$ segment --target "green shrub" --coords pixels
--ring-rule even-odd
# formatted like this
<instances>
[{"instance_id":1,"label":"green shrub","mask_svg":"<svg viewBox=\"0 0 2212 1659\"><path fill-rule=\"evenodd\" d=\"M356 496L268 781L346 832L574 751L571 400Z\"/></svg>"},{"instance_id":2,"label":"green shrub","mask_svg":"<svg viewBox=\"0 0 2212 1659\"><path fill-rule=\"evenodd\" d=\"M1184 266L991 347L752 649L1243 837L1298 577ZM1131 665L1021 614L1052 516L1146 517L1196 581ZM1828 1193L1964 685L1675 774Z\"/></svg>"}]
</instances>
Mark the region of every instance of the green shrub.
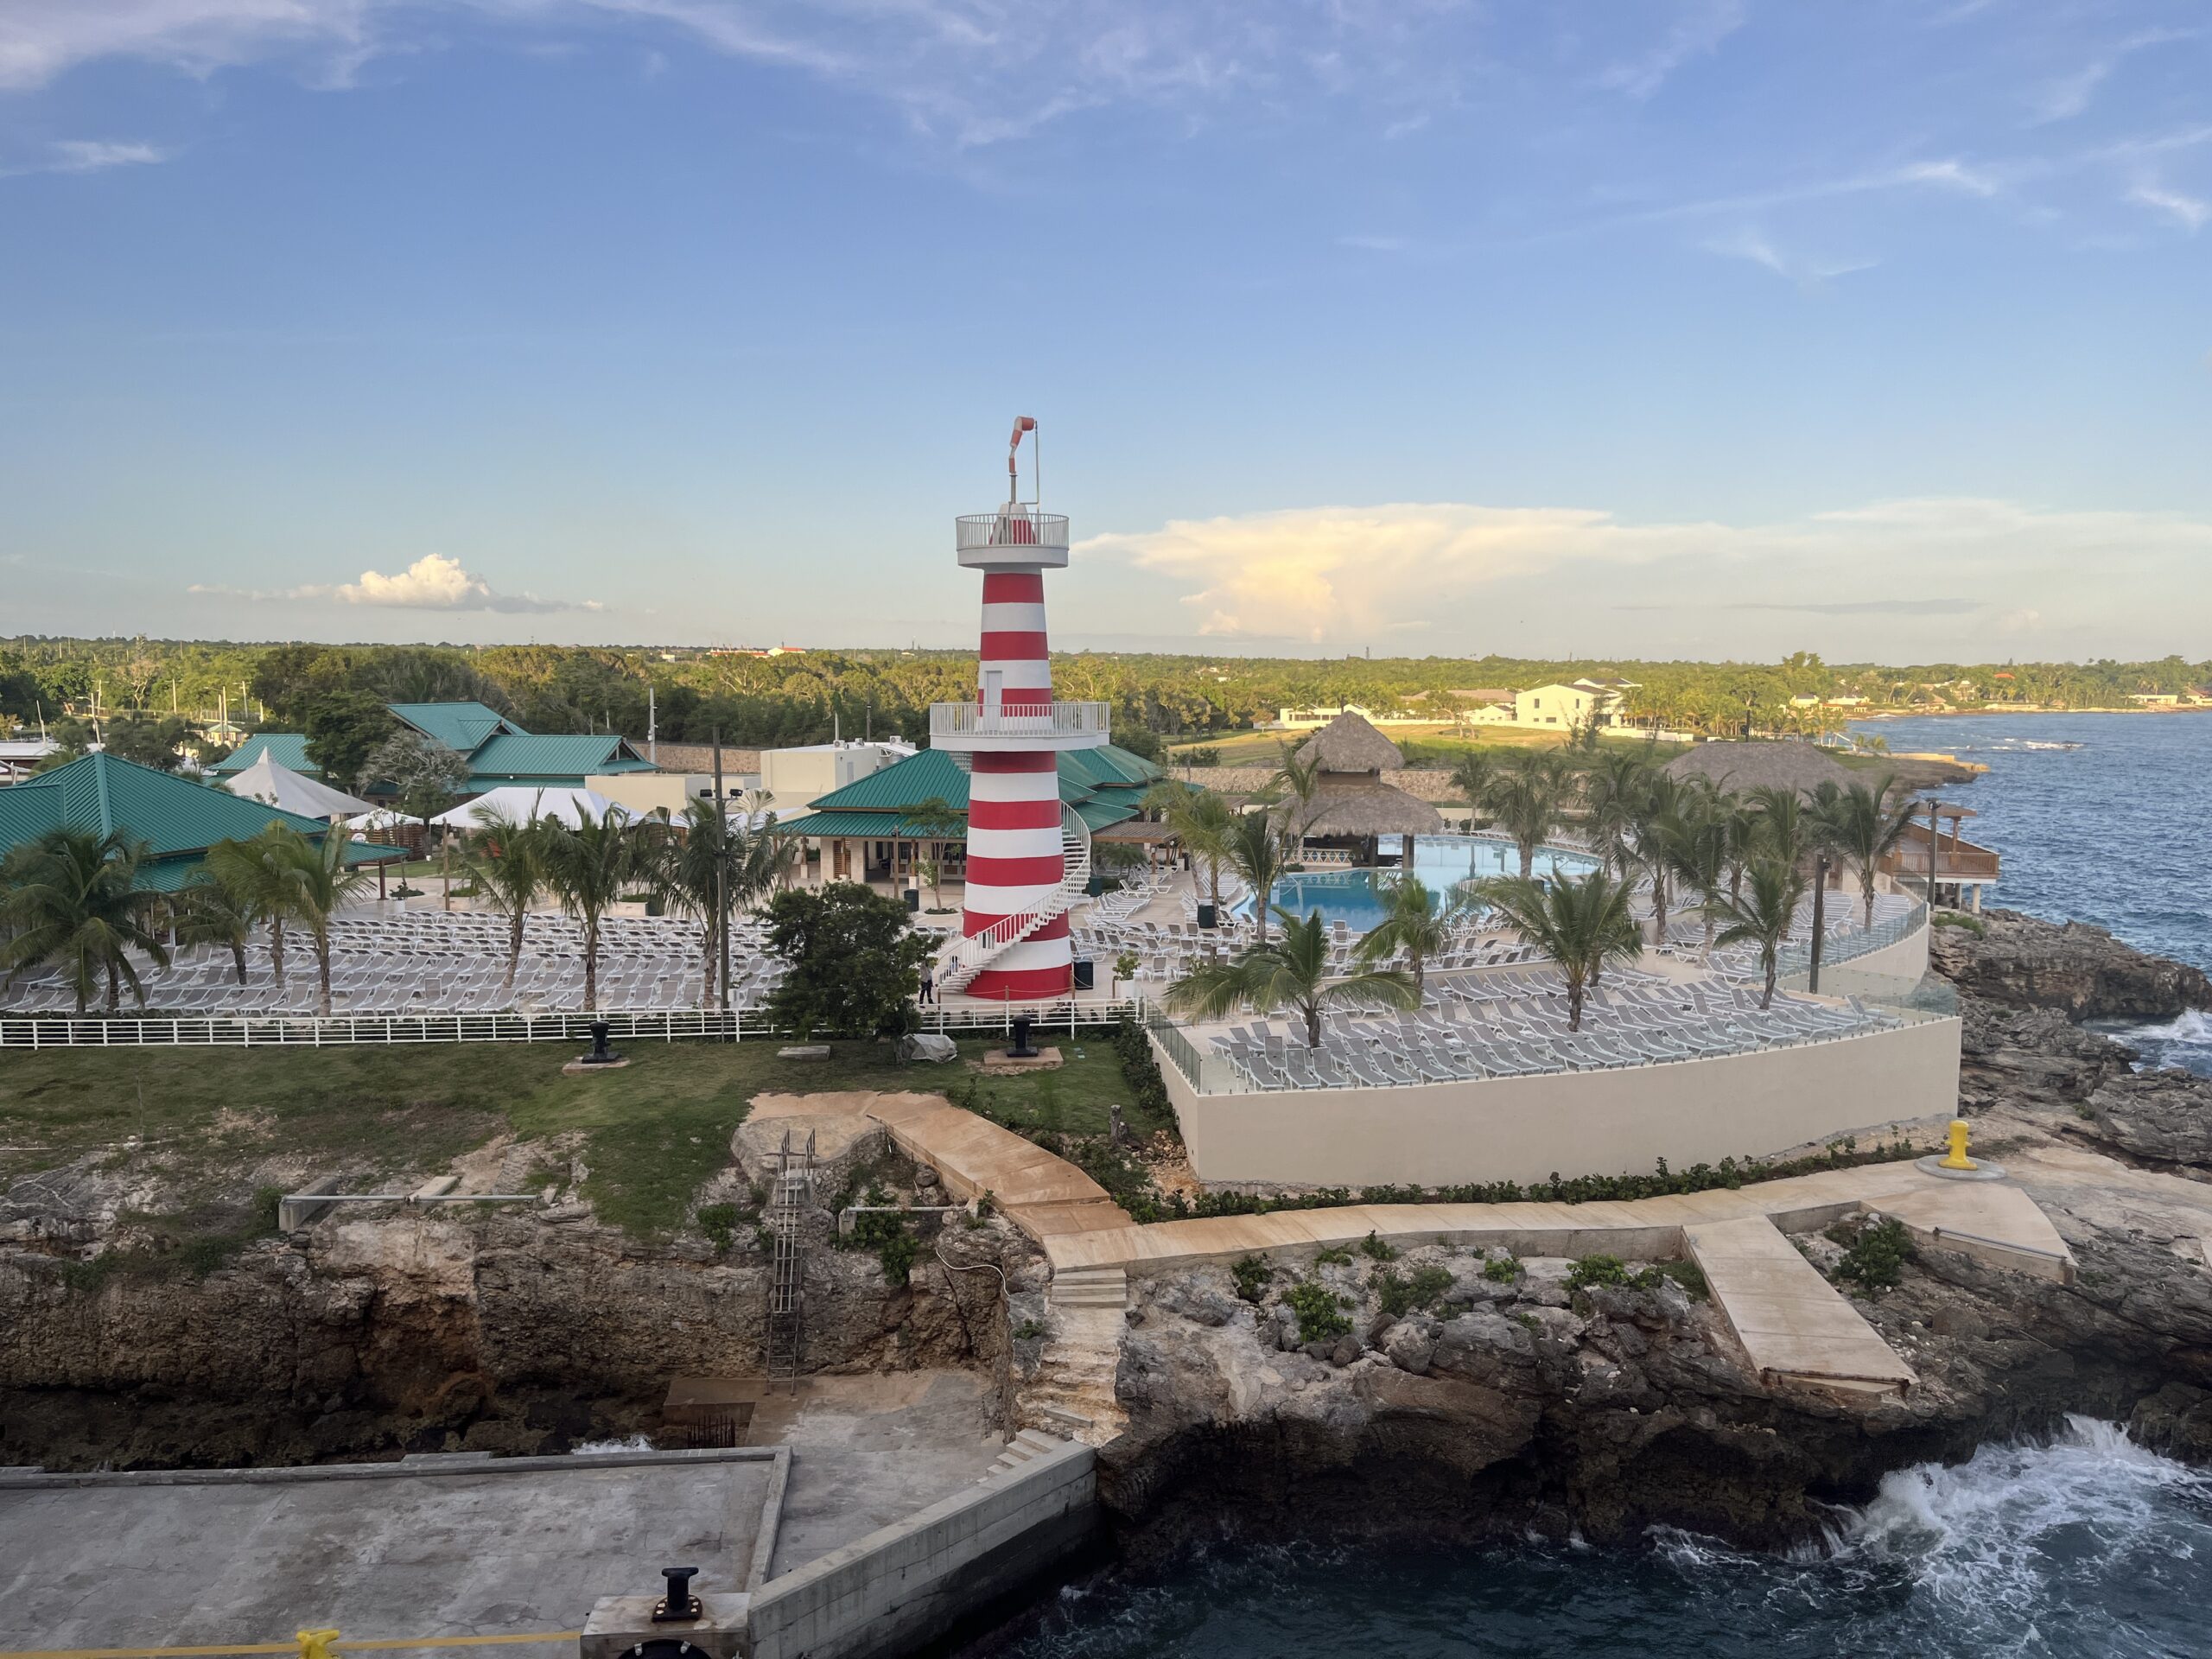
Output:
<instances>
[{"instance_id":1,"label":"green shrub","mask_svg":"<svg viewBox=\"0 0 2212 1659\"><path fill-rule=\"evenodd\" d=\"M1358 1244L1357 1248L1362 1254L1378 1262L1388 1262L1397 1259L1401 1252L1389 1243L1381 1240L1375 1230L1371 1230Z\"/></svg>"},{"instance_id":2,"label":"green shrub","mask_svg":"<svg viewBox=\"0 0 2212 1659\"><path fill-rule=\"evenodd\" d=\"M1380 1298L1380 1310L1386 1317L1396 1319L1415 1310L1431 1308L1450 1290L1454 1281L1449 1270L1440 1266L1431 1265L1415 1268L1408 1277L1393 1268L1378 1274L1376 1282Z\"/></svg>"},{"instance_id":3,"label":"green shrub","mask_svg":"<svg viewBox=\"0 0 2212 1659\"><path fill-rule=\"evenodd\" d=\"M1900 1281L1902 1266L1914 1253L1910 1236L1901 1222L1886 1217L1853 1231L1847 1224L1840 1224L1827 1233L1832 1241L1846 1246L1845 1253L1834 1272L1836 1278L1853 1281L1866 1290L1896 1286Z\"/></svg>"},{"instance_id":4,"label":"green shrub","mask_svg":"<svg viewBox=\"0 0 2212 1659\"><path fill-rule=\"evenodd\" d=\"M1577 1259L1570 1267L1567 1284L1571 1294L1594 1286L1614 1286L1639 1290L1656 1289L1664 1276L1659 1268L1649 1267L1632 1273L1619 1257L1605 1254L1595 1254Z\"/></svg>"},{"instance_id":5,"label":"green shrub","mask_svg":"<svg viewBox=\"0 0 2212 1659\"><path fill-rule=\"evenodd\" d=\"M1047 1333L1047 1327L1042 1323L1033 1319L1025 1319L1012 1332L1012 1338L1017 1341L1034 1340L1045 1337Z\"/></svg>"},{"instance_id":6,"label":"green shrub","mask_svg":"<svg viewBox=\"0 0 2212 1659\"><path fill-rule=\"evenodd\" d=\"M734 1241L738 1213L735 1205L726 1203L701 1206L696 1214L696 1224L718 1254L728 1254Z\"/></svg>"},{"instance_id":7,"label":"green shrub","mask_svg":"<svg viewBox=\"0 0 2212 1659\"><path fill-rule=\"evenodd\" d=\"M1240 1299L1256 1306L1262 1301L1266 1286L1274 1274L1273 1266L1265 1255L1249 1254L1233 1263L1230 1271Z\"/></svg>"},{"instance_id":8,"label":"green shrub","mask_svg":"<svg viewBox=\"0 0 2212 1659\"><path fill-rule=\"evenodd\" d=\"M1351 1326L1344 1311L1351 1303L1317 1281L1306 1280L1294 1285L1282 1299L1298 1318L1300 1341L1311 1342L1332 1339L1349 1334Z\"/></svg>"},{"instance_id":9,"label":"green shrub","mask_svg":"<svg viewBox=\"0 0 2212 1659\"><path fill-rule=\"evenodd\" d=\"M1501 1256L1485 1261L1483 1269L1483 1276L1487 1281L1498 1283L1512 1283L1521 1277L1523 1270L1518 1259L1508 1252Z\"/></svg>"},{"instance_id":10,"label":"green shrub","mask_svg":"<svg viewBox=\"0 0 2212 1659\"><path fill-rule=\"evenodd\" d=\"M1695 1262L1686 1259L1668 1261L1656 1264L1656 1273L1679 1284L1693 1301L1702 1302L1709 1300L1709 1287L1704 1274Z\"/></svg>"},{"instance_id":11,"label":"green shrub","mask_svg":"<svg viewBox=\"0 0 2212 1659\"><path fill-rule=\"evenodd\" d=\"M1979 938L1986 937L1986 925L1980 918L1966 912L1939 911L1934 918L1933 926L1962 929Z\"/></svg>"},{"instance_id":12,"label":"green shrub","mask_svg":"<svg viewBox=\"0 0 2212 1659\"><path fill-rule=\"evenodd\" d=\"M1319 1251L1315 1258L1316 1265L1349 1265L1353 1259L1351 1249L1341 1247L1328 1247Z\"/></svg>"}]
</instances>

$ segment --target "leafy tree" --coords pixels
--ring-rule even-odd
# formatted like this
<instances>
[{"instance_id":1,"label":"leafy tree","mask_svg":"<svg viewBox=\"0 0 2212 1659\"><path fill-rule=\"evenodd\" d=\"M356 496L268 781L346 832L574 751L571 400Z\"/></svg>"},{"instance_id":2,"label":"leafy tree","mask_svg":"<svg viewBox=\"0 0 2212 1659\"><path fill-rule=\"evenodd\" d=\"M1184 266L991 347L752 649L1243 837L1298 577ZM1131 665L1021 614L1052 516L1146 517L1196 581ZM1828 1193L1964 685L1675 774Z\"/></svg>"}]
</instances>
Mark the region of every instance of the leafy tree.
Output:
<instances>
[{"instance_id":1,"label":"leafy tree","mask_svg":"<svg viewBox=\"0 0 2212 1659\"><path fill-rule=\"evenodd\" d=\"M104 980L107 1014L119 1013L120 986L128 984L142 1006L145 997L130 952L138 951L159 967L169 961L162 944L146 925L149 896L134 887L146 846L114 831L102 836L85 829L65 827L49 830L12 850L0 868L0 921L6 927L0 957L8 983L26 969L59 963L74 992L79 1014Z\"/></svg>"},{"instance_id":2,"label":"leafy tree","mask_svg":"<svg viewBox=\"0 0 2212 1659\"><path fill-rule=\"evenodd\" d=\"M1731 828L1719 797L1701 791L1687 797L1680 811L1659 821L1655 827L1659 852L1684 891L1696 893L1702 902L1705 932L1703 949L1709 957L1713 943L1713 905L1726 885Z\"/></svg>"},{"instance_id":3,"label":"leafy tree","mask_svg":"<svg viewBox=\"0 0 2212 1659\"><path fill-rule=\"evenodd\" d=\"M730 915L753 904L772 887L784 850L772 836L772 815L762 830L733 827L726 812L713 801L696 799L686 804L681 835L667 838L656 861L652 889L666 902L702 923L702 1007L715 1003L721 943Z\"/></svg>"},{"instance_id":4,"label":"leafy tree","mask_svg":"<svg viewBox=\"0 0 2212 1659\"><path fill-rule=\"evenodd\" d=\"M1427 886L1411 872L1401 874L1387 888L1384 919L1362 938L1357 954L1363 962L1383 961L1402 950L1409 960L1411 978L1417 992L1425 991L1425 961L1450 949L1455 905L1440 905Z\"/></svg>"},{"instance_id":5,"label":"leafy tree","mask_svg":"<svg viewBox=\"0 0 2212 1659\"><path fill-rule=\"evenodd\" d=\"M969 817L940 797L932 796L913 805L901 823L901 830L919 842L939 842L965 834ZM941 850L933 852L925 859L926 876L935 904L942 905L943 855Z\"/></svg>"},{"instance_id":6,"label":"leafy tree","mask_svg":"<svg viewBox=\"0 0 2212 1659\"><path fill-rule=\"evenodd\" d=\"M182 764L181 747L198 734L198 726L179 716L159 716L135 712L111 719L105 722L104 752L166 772L175 772Z\"/></svg>"},{"instance_id":7,"label":"leafy tree","mask_svg":"<svg viewBox=\"0 0 2212 1659\"><path fill-rule=\"evenodd\" d=\"M776 893L768 906L769 950L785 964L786 972L769 1000L770 1013L806 1042L817 1032L849 1036L867 1036L899 1024L919 987L921 965L931 955L931 940L909 928L903 906L856 883L836 882L818 889L788 889Z\"/></svg>"},{"instance_id":8,"label":"leafy tree","mask_svg":"<svg viewBox=\"0 0 2212 1659\"><path fill-rule=\"evenodd\" d=\"M432 818L452 805L454 798L467 786L471 774L466 756L412 728L400 728L381 741L365 759L360 774L364 783L378 782L392 788L396 810L423 823L427 839Z\"/></svg>"},{"instance_id":9,"label":"leafy tree","mask_svg":"<svg viewBox=\"0 0 2212 1659\"><path fill-rule=\"evenodd\" d=\"M1570 1031L1578 1031L1585 999L1607 965L1632 963L1640 960L1643 944L1630 906L1631 887L1599 868L1573 881L1555 876L1547 883L1518 877L1497 877L1478 885L1478 896L1526 943L1535 946L1560 969L1567 982Z\"/></svg>"},{"instance_id":10,"label":"leafy tree","mask_svg":"<svg viewBox=\"0 0 2212 1659\"><path fill-rule=\"evenodd\" d=\"M1656 771L1649 744L1640 749L1616 748L1601 752L1586 782L1587 829L1592 848L1624 881L1632 875L1637 865L1637 832L1643 805Z\"/></svg>"},{"instance_id":11,"label":"leafy tree","mask_svg":"<svg viewBox=\"0 0 2212 1659\"><path fill-rule=\"evenodd\" d=\"M1757 944L1764 981L1760 1007L1769 1007L1776 988L1779 953L1792 928L1805 886L1804 875L1793 865L1771 858L1756 861L1748 870L1749 893L1732 897L1714 896L1708 907L1726 922L1715 942L1723 947L1742 942Z\"/></svg>"},{"instance_id":12,"label":"leafy tree","mask_svg":"<svg viewBox=\"0 0 2212 1659\"><path fill-rule=\"evenodd\" d=\"M1369 970L1337 979L1330 976L1328 931L1318 909L1303 920L1285 908L1275 908L1283 930L1277 944L1259 943L1230 962L1202 965L1168 989L1164 999L1171 1009L1191 1012L1201 1018L1217 1018L1244 1005L1263 1014L1287 1007L1305 1020L1309 1049L1320 1046L1324 1008L1338 1004L1370 1005L1376 1001L1408 1010L1419 1006L1421 995L1410 975L1397 969Z\"/></svg>"},{"instance_id":13,"label":"leafy tree","mask_svg":"<svg viewBox=\"0 0 2212 1659\"><path fill-rule=\"evenodd\" d=\"M1280 763L1268 781L1270 788L1281 788L1289 799L1283 814L1282 832L1285 842L1293 848L1299 846L1317 813L1321 767L1319 756L1304 761L1288 742L1279 742Z\"/></svg>"},{"instance_id":14,"label":"leafy tree","mask_svg":"<svg viewBox=\"0 0 2212 1659\"><path fill-rule=\"evenodd\" d=\"M596 1012L596 972L603 916L637 878L650 877L650 850L621 816L621 809L611 806L596 820L580 808L578 824L573 828L550 818L543 822L539 853L548 887L582 928L585 960L584 1012Z\"/></svg>"},{"instance_id":15,"label":"leafy tree","mask_svg":"<svg viewBox=\"0 0 2212 1659\"><path fill-rule=\"evenodd\" d=\"M303 723L307 754L334 786L354 793L362 783L371 757L398 725L382 700L364 692L340 690L320 694L308 706Z\"/></svg>"},{"instance_id":16,"label":"leafy tree","mask_svg":"<svg viewBox=\"0 0 2212 1659\"><path fill-rule=\"evenodd\" d=\"M1535 750L1518 753L1493 785L1489 801L1499 829L1514 842L1519 853L1521 880L1531 879L1535 851L1556 834L1563 823L1565 809L1572 796L1571 774L1564 755L1558 751Z\"/></svg>"},{"instance_id":17,"label":"leafy tree","mask_svg":"<svg viewBox=\"0 0 2212 1659\"><path fill-rule=\"evenodd\" d=\"M1450 767L1449 785L1470 806L1470 829L1478 829L1491 793L1497 783L1500 769L1497 758L1484 750L1472 749L1457 758Z\"/></svg>"}]
</instances>

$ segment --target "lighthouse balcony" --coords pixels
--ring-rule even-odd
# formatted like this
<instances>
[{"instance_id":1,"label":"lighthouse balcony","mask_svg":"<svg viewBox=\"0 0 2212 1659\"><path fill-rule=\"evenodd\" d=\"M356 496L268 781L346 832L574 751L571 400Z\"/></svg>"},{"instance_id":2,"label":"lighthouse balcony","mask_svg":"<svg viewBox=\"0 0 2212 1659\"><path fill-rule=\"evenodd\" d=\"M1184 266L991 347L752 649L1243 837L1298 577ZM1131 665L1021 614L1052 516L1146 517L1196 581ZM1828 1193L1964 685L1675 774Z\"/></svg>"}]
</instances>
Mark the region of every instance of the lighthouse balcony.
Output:
<instances>
[{"instance_id":1,"label":"lighthouse balcony","mask_svg":"<svg viewBox=\"0 0 2212 1659\"><path fill-rule=\"evenodd\" d=\"M963 702L934 703L931 709L931 744L959 761L962 756L975 753L1074 750L1100 747L1109 741L1111 704L1102 702L1007 702L1001 704Z\"/></svg>"},{"instance_id":2,"label":"lighthouse balcony","mask_svg":"<svg viewBox=\"0 0 2212 1659\"><path fill-rule=\"evenodd\" d=\"M958 563L964 568L1063 569L1069 562L1069 521L1065 515L1041 513L1019 504L991 513L963 516L955 520Z\"/></svg>"}]
</instances>

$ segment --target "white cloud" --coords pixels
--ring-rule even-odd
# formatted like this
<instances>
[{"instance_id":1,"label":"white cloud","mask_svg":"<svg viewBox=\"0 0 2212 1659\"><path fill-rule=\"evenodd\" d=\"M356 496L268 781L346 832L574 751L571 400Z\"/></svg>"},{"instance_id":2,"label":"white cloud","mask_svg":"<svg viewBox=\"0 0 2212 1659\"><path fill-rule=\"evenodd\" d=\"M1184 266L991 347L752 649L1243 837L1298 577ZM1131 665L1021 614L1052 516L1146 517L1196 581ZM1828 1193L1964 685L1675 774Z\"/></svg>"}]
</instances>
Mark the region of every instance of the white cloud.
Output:
<instances>
[{"instance_id":1,"label":"white cloud","mask_svg":"<svg viewBox=\"0 0 2212 1659\"><path fill-rule=\"evenodd\" d=\"M253 60L286 47L359 48L375 0L10 0L0 10L0 88L39 86L79 63L111 57L134 57L168 63L197 74Z\"/></svg>"},{"instance_id":2,"label":"white cloud","mask_svg":"<svg viewBox=\"0 0 2212 1659\"><path fill-rule=\"evenodd\" d=\"M1339 236L1337 239L1338 245L1351 249L1379 252L1399 252L1407 251L1410 245L1407 238L1395 236L1356 233Z\"/></svg>"},{"instance_id":3,"label":"white cloud","mask_svg":"<svg viewBox=\"0 0 2212 1659\"><path fill-rule=\"evenodd\" d=\"M2212 203L2153 183L2140 183L2130 190L2126 200L2159 213L2192 232L2202 227L2212 216Z\"/></svg>"},{"instance_id":4,"label":"white cloud","mask_svg":"<svg viewBox=\"0 0 2212 1659\"><path fill-rule=\"evenodd\" d=\"M1176 593L1198 633L1228 641L1249 638L1351 646L1417 624L1433 623L1441 649L1506 648L1505 633L1531 650L1573 636L1585 647L1719 652L1749 648L1749 629L1781 648L1815 626L1870 650L1898 634L1967 644L1980 634L2037 626L2044 616L2176 640L2212 621L2212 594L2201 574L2212 556L2212 522L2145 512L2050 510L1993 499L1939 498L1879 502L1767 524L1627 521L1597 509L1420 503L1311 507L1170 523L1154 531L1102 535L1083 543L1084 554L1136 567ZM2129 596L2147 590L2169 595L2154 626ZM1674 621L1615 626L1626 613L1673 613Z\"/></svg>"},{"instance_id":5,"label":"white cloud","mask_svg":"<svg viewBox=\"0 0 2212 1659\"><path fill-rule=\"evenodd\" d=\"M1955 159L1912 163L1898 169L1895 176L1898 182L1927 184L1952 188L1974 196L1987 197L1996 194L2001 187L1989 173L1973 169Z\"/></svg>"},{"instance_id":6,"label":"white cloud","mask_svg":"<svg viewBox=\"0 0 2212 1659\"><path fill-rule=\"evenodd\" d=\"M348 605L448 611L480 611L512 613L604 610L601 602L543 600L531 594L506 594L495 592L483 576L467 571L457 559L435 552L421 557L402 572L388 575L372 570L364 571L357 582L334 585L312 585L276 591L240 589L212 584L194 584L189 592L265 601L336 600Z\"/></svg>"},{"instance_id":7,"label":"white cloud","mask_svg":"<svg viewBox=\"0 0 2212 1659\"><path fill-rule=\"evenodd\" d=\"M147 143L65 139L48 144L45 160L0 168L0 178L37 174L87 174L122 167L157 164L168 159L167 152Z\"/></svg>"}]
</instances>

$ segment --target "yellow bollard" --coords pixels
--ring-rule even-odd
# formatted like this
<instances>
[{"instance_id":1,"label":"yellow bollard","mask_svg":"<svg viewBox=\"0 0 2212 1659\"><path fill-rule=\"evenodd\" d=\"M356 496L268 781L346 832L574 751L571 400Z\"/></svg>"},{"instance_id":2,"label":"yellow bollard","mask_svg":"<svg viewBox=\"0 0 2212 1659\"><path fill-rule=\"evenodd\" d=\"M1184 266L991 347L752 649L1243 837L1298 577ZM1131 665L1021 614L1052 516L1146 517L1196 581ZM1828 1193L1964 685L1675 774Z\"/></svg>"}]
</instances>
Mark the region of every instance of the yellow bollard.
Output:
<instances>
[{"instance_id":1,"label":"yellow bollard","mask_svg":"<svg viewBox=\"0 0 2212 1659\"><path fill-rule=\"evenodd\" d=\"M339 1640L340 1633L337 1629L314 1630L302 1630L296 1631L296 1638L299 1645L297 1659L337 1659L332 1649L332 1644Z\"/></svg>"},{"instance_id":2,"label":"yellow bollard","mask_svg":"<svg viewBox=\"0 0 2212 1659\"><path fill-rule=\"evenodd\" d=\"M1968 1138L1968 1124L1964 1119L1955 1119L1950 1122L1948 1132L1948 1154L1940 1161L1939 1167L1957 1170L1973 1170L1980 1166L1967 1155Z\"/></svg>"}]
</instances>

